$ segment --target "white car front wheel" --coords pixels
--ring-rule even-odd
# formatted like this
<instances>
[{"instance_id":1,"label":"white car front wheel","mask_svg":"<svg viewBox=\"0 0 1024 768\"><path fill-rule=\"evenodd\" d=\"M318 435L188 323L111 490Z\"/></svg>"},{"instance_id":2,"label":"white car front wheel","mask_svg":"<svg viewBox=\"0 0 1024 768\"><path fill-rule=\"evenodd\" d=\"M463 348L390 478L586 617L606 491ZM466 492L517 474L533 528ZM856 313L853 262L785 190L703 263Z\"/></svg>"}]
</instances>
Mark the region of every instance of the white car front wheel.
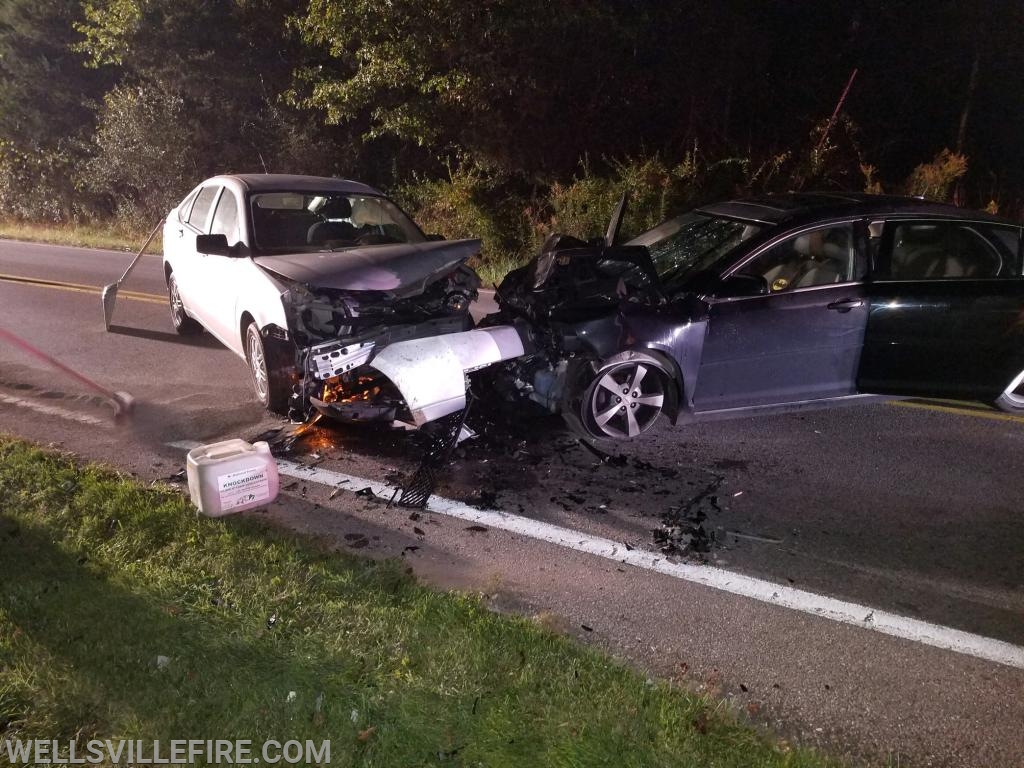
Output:
<instances>
[{"instance_id":1,"label":"white car front wheel","mask_svg":"<svg viewBox=\"0 0 1024 768\"><path fill-rule=\"evenodd\" d=\"M255 392L262 405L273 413L286 414L291 394L291 373L294 369L293 361L285 360L285 354L273 343L273 339L265 340L254 321L245 328L245 351Z\"/></svg>"}]
</instances>

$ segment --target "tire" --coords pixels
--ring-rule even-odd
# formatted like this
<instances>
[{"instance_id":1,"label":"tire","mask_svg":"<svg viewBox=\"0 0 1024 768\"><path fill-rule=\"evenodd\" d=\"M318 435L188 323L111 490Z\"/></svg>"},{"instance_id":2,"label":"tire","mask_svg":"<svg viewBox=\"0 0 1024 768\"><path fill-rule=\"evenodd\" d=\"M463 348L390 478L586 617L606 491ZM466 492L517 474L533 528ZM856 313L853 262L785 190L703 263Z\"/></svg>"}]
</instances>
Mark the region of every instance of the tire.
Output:
<instances>
[{"instance_id":1,"label":"tire","mask_svg":"<svg viewBox=\"0 0 1024 768\"><path fill-rule=\"evenodd\" d=\"M571 428L592 439L605 440L629 440L641 436L654 426L664 411L669 398L670 378L659 363L648 355L629 353L606 362L581 380L582 393L572 399L564 414Z\"/></svg>"},{"instance_id":2,"label":"tire","mask_svg":"<svg viewBox=\"0 0 1024 768\"><path fill-rule=\"evenodd\" d=\"M257 398L267 410L282 415L287 415L292 391L292 373L294 369L293 361L286 359L285 351L271 339L265 339L256 324L252 322L247 326L244 334L246 358L249 365L251 378Z\"/></svg>"},{"instance_id":3,"label":"tire","mask_svg":"<svg viewBox=\"0 0 1024 768\"><path fill-rule=\"evenodd\" d=\"M1014 377L1001 395L994 401L994 405L1001 410L1011 413L1019 414L1024 412L1024 371L1021 371L1018 375Z\"/></svg>"},{"instance_id":4,"label":"tire","mask_svg":"<svg viewBox=\"0 0 1024 768\"><path fill-rule=\"evenodd\" d=\"M168 278L168 295L171 318L174 329L178 334L185 336L193 336L201 334L203 330L202 325L188 315L180 296L175 276L171 273Z\"/></svg>"}]
</instances>

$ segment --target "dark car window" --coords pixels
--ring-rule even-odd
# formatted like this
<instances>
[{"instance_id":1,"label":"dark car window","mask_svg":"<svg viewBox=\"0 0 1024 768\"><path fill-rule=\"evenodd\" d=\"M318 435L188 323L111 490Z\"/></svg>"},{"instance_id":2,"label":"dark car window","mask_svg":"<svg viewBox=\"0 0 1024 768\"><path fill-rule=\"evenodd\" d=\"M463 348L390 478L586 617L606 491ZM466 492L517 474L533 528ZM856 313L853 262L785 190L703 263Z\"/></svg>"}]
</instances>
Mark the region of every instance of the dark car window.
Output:
<instances>
[{"instance_id":1,"label":"dark car window","mask_svg":"<svg viewBox=\"0 0 1024 768\"><path fill-rule=\"evenodd\" d=\"M188 218L188 223L197 229L202 230L204 229L208 214L216 195L220 188L216 186L202 188L196 199Z\"/></svg>"},{"instance_id":2,"label":"dark car window","mask_svg":"<svg viewBox=\"0 0 1024 768\"><path fill-rule=\"evenodd\" d=\"M757 256L737 271L742 274L759 276L765 280L771 292L775 293L831 284L850 282L863 278L863 269L856 250L853 224L842 224L805 232L778 243Z\"/></svg>"},{"instance_id":3,"label":"dark car window","mask_svg":"<svg viewBox=\"0 0 1024 768\"><path fill-rule=\"evenodd\" d=\"M236 244L239 240L237 221L238 221L238 208L236 198L230 190L225 189L218 203L211 229L210 234L222 234L226 236L229 244Z\"/></svg>"},{"instance_id":4,"label":"dark car window","mask_svg":"<svg viewBox=\"0 0 1024 768\"><path fill-rule=\"evenodd\" d=\"M1017 276L1017 230L1013 227L971 222L931 222L895 222L891 224L891 252L889 263L888 278L896 280L985 279Z\"/></svg>"}]
</instances>

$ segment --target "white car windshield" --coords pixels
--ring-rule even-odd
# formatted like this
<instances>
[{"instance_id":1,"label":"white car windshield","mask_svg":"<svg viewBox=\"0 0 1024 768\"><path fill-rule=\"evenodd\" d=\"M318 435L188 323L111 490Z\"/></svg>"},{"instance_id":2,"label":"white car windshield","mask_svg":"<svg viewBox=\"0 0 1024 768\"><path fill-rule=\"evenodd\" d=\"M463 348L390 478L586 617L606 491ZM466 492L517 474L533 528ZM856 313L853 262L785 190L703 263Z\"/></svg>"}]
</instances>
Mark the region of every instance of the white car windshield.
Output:
<instances>
[{"instance_id":1,"label":"white car windshield","mask_svg":"<svg viewBox=\"0 0 1024 768\"><path fill-rule=\"evenodd\" d=\"M292 252L334 250L371 245L424 242L425 237L415 223L388 199L379 196L330 192L319 193L280 191L251 194L250 203L255 248L264 252Z\"/></svg>"}]
</instances>

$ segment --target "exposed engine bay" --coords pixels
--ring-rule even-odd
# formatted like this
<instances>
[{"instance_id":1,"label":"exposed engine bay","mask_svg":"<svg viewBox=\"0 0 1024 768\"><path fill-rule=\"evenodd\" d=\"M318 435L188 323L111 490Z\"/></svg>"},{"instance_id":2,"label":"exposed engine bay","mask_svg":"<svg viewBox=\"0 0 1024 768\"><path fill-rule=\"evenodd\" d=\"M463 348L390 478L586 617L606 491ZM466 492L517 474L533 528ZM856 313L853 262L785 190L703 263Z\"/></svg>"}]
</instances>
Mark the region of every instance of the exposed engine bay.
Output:
<instances>
[{"instance_id":1,"label":"exposed engine bay","mask_svg":"<svg viewBox=\"0 0 1024 768\"><path fill-rule=\"evenodd\" d=\"M303 421L315 412L346 421L385 420L411 421L412 415L405 408L401 394L369 364L380 351L401 342L468 331L474 327L469 307L477 298L480 281L474 271L463 263L458 263L446 274L428 284L421 294L396 299L388 290L345 290L292 283L285 297L285 306L289 323L288 334L294 342L297 377L289 409L292 420Z\"/></svg>"}]
</instances>

